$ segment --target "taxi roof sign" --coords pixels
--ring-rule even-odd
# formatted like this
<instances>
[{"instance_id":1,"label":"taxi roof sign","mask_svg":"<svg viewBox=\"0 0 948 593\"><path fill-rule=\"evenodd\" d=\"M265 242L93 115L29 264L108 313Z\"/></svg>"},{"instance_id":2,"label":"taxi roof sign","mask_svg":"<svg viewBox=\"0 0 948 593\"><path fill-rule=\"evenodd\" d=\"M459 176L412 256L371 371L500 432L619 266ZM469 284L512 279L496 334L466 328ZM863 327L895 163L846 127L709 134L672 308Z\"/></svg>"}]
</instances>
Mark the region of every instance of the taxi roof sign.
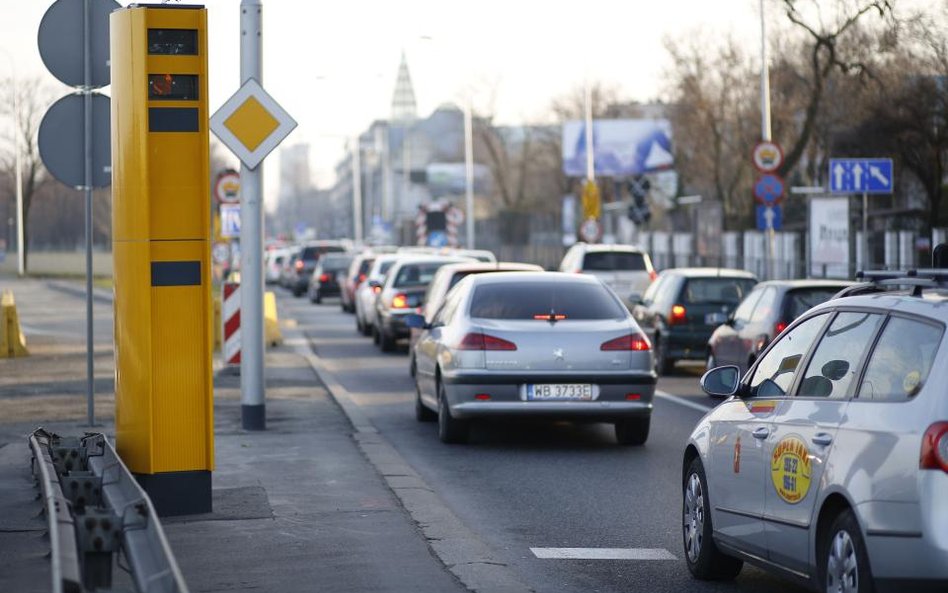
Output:
<instances>
[{"instance_id":1,"label":"taxi roof sign","mask_svg":"<svg viewBox=\"0 0 948 593\"><path fill-rule=\"evenodd\" d=\"M248 79L234 95L224 103L210 119L210 128L219 139L250 169L255 169L270 152L296 127L297 123L262 87L255 79Z\"/></svg>"}]
</instances>

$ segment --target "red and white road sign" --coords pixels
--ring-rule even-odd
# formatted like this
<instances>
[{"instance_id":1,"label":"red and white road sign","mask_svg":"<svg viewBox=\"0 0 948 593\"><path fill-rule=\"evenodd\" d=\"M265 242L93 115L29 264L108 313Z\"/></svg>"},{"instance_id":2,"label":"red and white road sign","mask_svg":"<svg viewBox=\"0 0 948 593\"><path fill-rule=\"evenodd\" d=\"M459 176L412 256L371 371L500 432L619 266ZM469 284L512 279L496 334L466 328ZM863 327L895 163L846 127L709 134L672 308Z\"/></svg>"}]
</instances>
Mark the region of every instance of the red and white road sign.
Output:
<instances>
[{"instance_id":1,"label":"red and white road sign","mask_svg":"<svg viewBox=\"0 0 948 593\"><path fill-rule=\"evenodd\" d=\"M782 164L784 159L784 154L781 146L775 142L765 141L761 141L755 147L752 154L752 161L755 168L762 173L771 173L778 170Z\"/></svg>"},{"instance_id":2,"label":"red and white road sign","mask_svg":"<svg viewBox=\"0 0 948 593\"><path fill-rule=\"evenodd\" d=\"M223 351L225 365L239 365L241 361L240 303L240 284L227 282L222 285L222 301L221 316L223 328Z\"/></svg>"},{"instance_id":3,"label":"red and white road sign","mask_svg":"<svg viewBox=\"0 0 948 593\"><path fill-rule=\"evenodd\" d=\"M238 203L240 198L240 178L239 173L233 170L225 170L218 175L215 182L214 191L214 195L219 203Z\"/></svg>"}]
</instances>

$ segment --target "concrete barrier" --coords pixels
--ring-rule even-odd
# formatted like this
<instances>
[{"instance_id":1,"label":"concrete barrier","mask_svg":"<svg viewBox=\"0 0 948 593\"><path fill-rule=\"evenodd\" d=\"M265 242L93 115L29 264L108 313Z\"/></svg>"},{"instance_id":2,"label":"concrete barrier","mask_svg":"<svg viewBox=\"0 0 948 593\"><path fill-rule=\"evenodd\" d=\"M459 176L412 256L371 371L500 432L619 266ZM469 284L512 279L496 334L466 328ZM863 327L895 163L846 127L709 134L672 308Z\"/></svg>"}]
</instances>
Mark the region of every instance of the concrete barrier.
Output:
<instances>
[{"instance_id":1,"label":"concrete barrier","mask_svg":"<svg viewBox=\"0 0 948 593\"><path fill-rule=\"evenodd\" d=\"M20 328L14 297L12 291L6 290L0 296L0 332L0 358L7 358L28 356L25 337Z\"/></svg>"}]
</instances>

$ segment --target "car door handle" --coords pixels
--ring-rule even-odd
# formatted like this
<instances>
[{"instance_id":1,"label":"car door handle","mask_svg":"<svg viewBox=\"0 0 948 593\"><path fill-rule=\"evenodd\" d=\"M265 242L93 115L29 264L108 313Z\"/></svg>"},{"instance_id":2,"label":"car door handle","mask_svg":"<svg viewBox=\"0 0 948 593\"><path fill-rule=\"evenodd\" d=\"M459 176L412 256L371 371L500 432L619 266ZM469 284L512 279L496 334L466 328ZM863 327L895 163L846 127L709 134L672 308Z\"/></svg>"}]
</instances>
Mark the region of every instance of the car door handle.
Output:
<instances>
[{"instance_id":1,"label":"car door handle","mask_svg":"<svg viewBox=\"0 0 948 593\"><path fill-rule=\"evenodd\" d=\"M827 446L831 444L833 439L832 435L825 433L818 433L811 438L814 444L821 446Z\"/></svg>"},{"instance_id":2,"label":"car door handle","mask_svg":"<svg viewBox=\"0 0 948 593\"><path fill-rule=\"evenodd\" d=\"M770 432L769 428L765 427L760 427L754 430L752 434L754 438L763 440L769 436Z\"/></svg>"}]
</instances>

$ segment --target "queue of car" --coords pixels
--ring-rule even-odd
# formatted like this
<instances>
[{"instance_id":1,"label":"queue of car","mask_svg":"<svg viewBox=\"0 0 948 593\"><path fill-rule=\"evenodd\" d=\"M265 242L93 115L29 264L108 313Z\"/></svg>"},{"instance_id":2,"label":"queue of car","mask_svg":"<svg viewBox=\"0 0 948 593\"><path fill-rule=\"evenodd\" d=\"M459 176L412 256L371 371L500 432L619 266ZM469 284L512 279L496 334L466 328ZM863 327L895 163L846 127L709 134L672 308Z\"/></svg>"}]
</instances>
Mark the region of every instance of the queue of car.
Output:
<instances>
[{"instance_id":1,"label":"queue of car","mask_svg":"<svg viewBox=\"0 0 948 593\"><path fill-rule=\"evenodd\" d=\"M681 530L686 565L696 579L733 579L747 562L814 589L827 592L948 591L948 391L948 337L948 271L867 274L864 283L816 280L759 281L747 271L715 268L668 269L656 274L647 255L634 247L579 245L567 252L557 273L528 264L500 262L482 253L411 248L362 252L338 275L343 310L354 312L356 329L390 352L401 339L408 342L408 369L415 382L414 415L420 422L437 421L439 438L446 443L466 443L472 422L525 418L612 423L618 444L641 445L648 441L657 377L674 372L678 361L701 361L708 370L699 382L707 395L723 400L700 420L684 446L681 474L682 501Z\"/></svg>"}]
</instances>

